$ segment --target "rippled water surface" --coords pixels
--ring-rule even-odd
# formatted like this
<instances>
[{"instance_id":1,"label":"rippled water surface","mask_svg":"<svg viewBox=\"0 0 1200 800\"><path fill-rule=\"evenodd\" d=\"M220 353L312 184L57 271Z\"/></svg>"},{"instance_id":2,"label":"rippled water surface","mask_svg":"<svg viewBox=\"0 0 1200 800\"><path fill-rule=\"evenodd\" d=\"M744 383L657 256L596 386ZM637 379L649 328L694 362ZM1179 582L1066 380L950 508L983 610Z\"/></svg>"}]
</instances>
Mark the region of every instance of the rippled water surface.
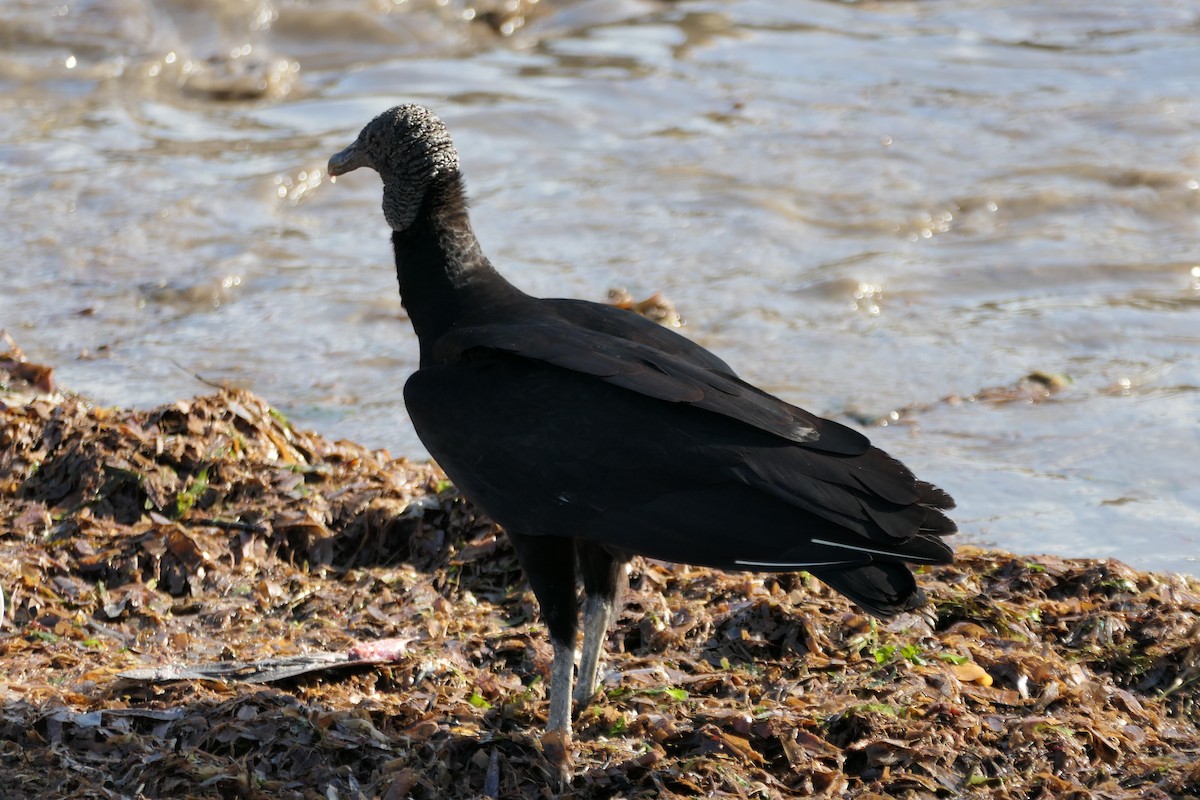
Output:
<instances>
[{"instance_id":1,"label":"rippled water surface","mask_svg":"<svg viewBox=\"0 0 1200 800\"><path fill-rule=\"evenodd\" d=\"M0 8L0 321L32 359L57 365L60 382L107 404L149 406L209 390L193 375L261 392L301 425L417 457L423 453L405 418L400 389L418 354L398 299L376 176L358 172L331 185L323 166L378 111L409 100L433 106L454 132L473 197L474 226L493 262L532 293L602 299L618 285L639 296L660 289L683 313L686 333L714 349L749 379L813 410L871 427L872 438L958 497L964 540L1021 551L1121 557L1140 567L1200 573L1200 171L1200 8L1191 0L1127 0L1098 4L966 0L962 2L544 1L527 16L451 2L368 0L7 0ZM1028 387L1001 393L1034 371L1069 380L1051 399L1030 403Z\"/></svg>"}]
</instances>

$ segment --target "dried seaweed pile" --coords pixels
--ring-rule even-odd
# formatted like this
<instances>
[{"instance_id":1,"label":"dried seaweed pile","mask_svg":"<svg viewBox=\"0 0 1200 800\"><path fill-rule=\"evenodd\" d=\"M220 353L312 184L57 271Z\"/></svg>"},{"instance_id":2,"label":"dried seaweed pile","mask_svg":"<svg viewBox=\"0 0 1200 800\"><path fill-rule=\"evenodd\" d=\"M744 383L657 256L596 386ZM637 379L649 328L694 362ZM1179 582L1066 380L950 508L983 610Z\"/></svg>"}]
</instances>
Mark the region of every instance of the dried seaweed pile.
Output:
<instances>
[{"instance_id":1,"label":"dried seaweed pile","mask_svg":"<svg viewBox=\"0 0 1200 800\"><path fill-rule=\"evenodd\" d=\"M0 584L9 600L0 645L0 797L419 798L551 796L549 770L538 751L550 651L505 537L464 503L434 468L295 430L261 400L245 392L225 392L143 413L93 408L70 398L0 406ZM814 580L802 575L760 577L635 561L626 610L611 638L604 693L579 719L572 795L580 798L697 796L786 797L807 793L836 797L1196 797L1200 790L1200 582L1182 577L1138 573L1119 563L976 552L921 577L933 601L927 612L875 625ZM339 651L392 635L409 640L396 662L264 684L214 681L147 683L121 679L118 672L160 664L249 660L314 651Z\"/></svg>"}]
</instances>

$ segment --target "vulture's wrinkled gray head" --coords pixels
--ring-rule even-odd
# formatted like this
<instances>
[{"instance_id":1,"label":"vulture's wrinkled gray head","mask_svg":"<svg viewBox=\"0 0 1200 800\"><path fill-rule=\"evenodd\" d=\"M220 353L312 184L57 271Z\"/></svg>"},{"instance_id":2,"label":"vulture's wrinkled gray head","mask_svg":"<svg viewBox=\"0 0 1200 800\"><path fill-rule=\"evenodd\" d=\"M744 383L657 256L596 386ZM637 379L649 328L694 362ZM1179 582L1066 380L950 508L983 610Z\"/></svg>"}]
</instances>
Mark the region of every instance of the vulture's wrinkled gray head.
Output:
<instances>
[{"instance_id":1,"label":"vulture's wrinkled gray head","mask_svg":"<svg viewBox=\"0 0 1200 800\"><path fill-rule=\"evenodd\" d=\"M445 126L437 116L422 106L409 104L395 107L379 115L364 127L354 143L331 158L327 169L331 176L342 175L360 167L369 167L379 172L384 184L383 211L388 224L396 231L406 230L412 223L430 188L441 181L458 174L458 156Z\"/></svg>"}]
</instances>

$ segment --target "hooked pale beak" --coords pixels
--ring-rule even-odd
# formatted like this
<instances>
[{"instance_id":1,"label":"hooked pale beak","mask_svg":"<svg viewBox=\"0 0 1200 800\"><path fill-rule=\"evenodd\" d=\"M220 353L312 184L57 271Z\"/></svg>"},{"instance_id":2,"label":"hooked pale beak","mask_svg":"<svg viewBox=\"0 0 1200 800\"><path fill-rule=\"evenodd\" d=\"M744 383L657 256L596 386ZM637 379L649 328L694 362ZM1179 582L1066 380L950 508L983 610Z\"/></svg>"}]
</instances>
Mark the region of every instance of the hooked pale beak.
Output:
<instances>
[{"instance_id":1,"label":"hooked pale beak","mask_svg":"<svg viewBox=\"0 0 1200 800\"><path fill-rule=\"evenodd\" d=\"M364 166L371 166L366 155L357 149L358 141L331 157L328 163L327 171L330 176L339 176Z\"/></svg>"}]
</instances>

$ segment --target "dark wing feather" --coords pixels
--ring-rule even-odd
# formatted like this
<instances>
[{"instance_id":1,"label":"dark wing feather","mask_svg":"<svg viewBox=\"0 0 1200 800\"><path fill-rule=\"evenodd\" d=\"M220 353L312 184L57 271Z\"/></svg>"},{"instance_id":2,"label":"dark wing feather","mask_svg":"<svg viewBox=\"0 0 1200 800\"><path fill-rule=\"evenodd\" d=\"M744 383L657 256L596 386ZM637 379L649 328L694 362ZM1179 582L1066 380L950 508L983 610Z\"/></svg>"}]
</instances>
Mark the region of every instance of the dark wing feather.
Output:
<instances>
[{"instance_id":1,"label":"dark wing feather","mask_svg":"<svg viewBox=\"0 0 1200 800\"><path fill-rule=\"evenodd\" d=\"M575 299L542 299L537 302L546 312L573 325L647 345L663 352L679 356L696 365L731 376L736 376L735 371L715 354L675 331L636 313L610 305Z\"/></svg>"},{"instance_id":2,"label":"dark wing feather","mask_svg":"<svg viewBox=\"0 0 1200 800\"><path fill-rule=\"evenodd\" d=\"M500 348L471 345L462 358L421 368L405 385L405 400L418 434L463 492L501 524L527 535L560 535L561 531L620 550L667 560L724 568L775 571L810 570L876 613L887 614L906 606L913 584L897 561L949 562L953 554L941 537L955 530L937 506L950 507L949 497L921 482L875 447L850 456L817 451L692 404L673 406L645 393L625 389L588 372L554 366ZM867 474L899 469L898 478ZM867 486L881 486L888 494L869 492Z\"/></svg>"},{"instance_id":3,"label":"dark wing feather","mask_svg":"<svg viewBox=\"0 0 1200 800\"><path fill-rule=\"evenodd\" d=\"M557 317L542 315L515 321L498 322L456 329L440 338L435 347L434 360L448 364L475 347L500 351L600 378L611 384L666 402L683 403L742 422L778 437L823 452L850 455L864 453L870 445L866 437L852 429L815 416L754 387L731 374L697 363L688 357L606 332L583 328Z\"/></svg>"},{"instance_id":4,"label":"dark wing feather","mask_svg":"<svg viewBox=\"0 0 1200 800\"><path fill-rule=\"evenodd\" d=\"M878 562L850 569L831 571L813 570L813 574L872 614L886 618L901 612L916 609L925 604L927 598L918 587L912 574L904 565L893 562Z\"/></svg>"}]
</instances>

